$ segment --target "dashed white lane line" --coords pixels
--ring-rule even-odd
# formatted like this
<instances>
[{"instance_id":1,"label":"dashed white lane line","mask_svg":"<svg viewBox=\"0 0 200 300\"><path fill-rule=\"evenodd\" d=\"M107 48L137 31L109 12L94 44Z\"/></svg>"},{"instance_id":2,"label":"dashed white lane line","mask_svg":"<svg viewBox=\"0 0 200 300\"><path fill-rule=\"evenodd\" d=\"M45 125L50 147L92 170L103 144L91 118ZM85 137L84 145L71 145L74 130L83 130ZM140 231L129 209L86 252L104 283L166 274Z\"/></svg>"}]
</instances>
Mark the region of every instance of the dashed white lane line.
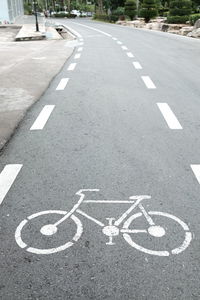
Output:
<instances>
[{"instance_id":1,"label":"dashed white lane line","mask_svg":"<svg viewBox=\"0 0 200 300\"><path fill-rule=\"evenodd\" d=\"M131 58L135 57L134 56L131 52L127 52L127 56Z\"/></svg>"},{"instance_id":2,"label":"dashed white lane line","mask_svg":"<svg viewBox=\"0 0 200 300\"><path fill-rule=\"evenodd\" d=\"M140 63L138 62L133 62L133 67L134 65L135 69L142 69L142 67Z\"/></svg>"},{"instance_id":3,"label":"dashed white lane line","mask_svg":"<svg viewBox=\"0 0 200 300\"><path fill-rule=\"evenodd\" d=\"M5 197L12 185L21 169L23 165L21 164L8 164L10 165L6 165L0 174L0 204L2 203Z\"/></svg>"},{"instance_id":4,"label":"dashed white lane line","mask_svg":"<svg viewBox=\"0 0 200 300\"><path fill-rule=\"evenodd\" d=\"M195 175L198 182L200 185L200 165L198 164L192 164L191 167L194 174Z\"/></svg>"},{"instance_id":5,"label":"dashed white lane line","mask_svg":"<svg viewBox=\"0 0 200 300\"><path fill-rule=\"evenodd\" d=\"M68 68L68 71L73 71L75 69L76 65L76 63L71 63Z\"/></svg>"},{"instance_id":6,"label":"dashed white lane line","mask_svg":"<svg viewBox=\"0 0 200 300\"><path fill-rule=\"evenodd\" d=\"M79 43L80 47L81 46L85 44L82 42Z\"/></svg>"},{"instance_id":7,"label":"dashed white lane line","mask_svg":"<svg viewBox=\"0 0 200 300\"><path fill-rule=\"evenodd\" d=\"M117 38L113 37L112 39L115 41L117 41Z\"/></svg>"},{"instance_id":8,"label":"dashed white lane line","mask_svg":"<svg viewBox=\"0 0 200 300\"><path fill-rule=\"evenodd\" d=\"M69 80L69 78L62 78L60 81L60 82L57 87L56 90L64 90Z\"/></svg>"},{"instance_id":9,"label":"dashed white lane line","mask_svg":"<svg viewBox=\"0 0 200 300\"><path fill-rule=\"evenodd\" d=\"M77 51L79 52L83 51L83 47L79 47Z\"/></svg>"},{"instance_id":10,"label":"dashed white lane line","mask_svg":"<svg viewBox=\"0 0 200 300\"><path fill-rule=\"evenodd\" d=\"M43 129L50 116L52 112L55 107L55 105L45 105L44 107L35 121L30 129L31 130L39 130Z\"/></svg>"},{"instance_id":11,"label":"dashed white lane line","mask_svg":"<svg viewBox=\"0 0 200 300\"><path fill-rule=\"evenodd\" d=\"M78 39L81 41L79 42L83 42L84 41L83 38Z\"/></svg>"},{"instance_id":12,"label":"dashed white lane line","mask_svg":"<svg viewBox=\"0 0 200 300\"><path fill-rule=\"evenodd\" d=\"M75 54L74 59L79 59L81 55L82 54L79 53Z\"/></svg>"},{"instance_id":13,"label":"dashed white lane line","mask_svg":"<svg viewBox=\"0 0 200 300\"><path fill-rule=\"evenodd\" d=\"M121 41L117 41L117 44L122 45L122 42Z\"/></svg>"},{"instance_id":14,"label":"dashed white lane line","mask_svg":"<svg viewBox=\"0 0 200 300\"><path fill-rule=\"evenodd\" d=\"M149 76L141 76L141 77L145 84L147 88L152 89L156 89L156 87L153 82Z\"/></svg>"},{"instance_id":15,"label":"dashed white lane line","mask_svg":"<svg viewBox=\"0 0 200 300\"><path fill-rule=\"evenodd\" d=\"M181 125L176 117L167 103L157 103L158 106L164 118L170 129L183 129Z\"/></svg>"},{"instance_id":16,"label":"dashed white lane line","mask_svg":"<svg viewBox=\"0 0 200 300\"><path fill-rule=\"evenodd\" d=\"M45 57L32 57L32 59L37 60L43 60L47 58Z\"/></svg>"},{"instance_id":17,"label":"dashed white lane line","mask_svg":"<svg viewBox=\"0 0 200 300\"><path fill-rule=\"evenodd\" d=\"M129 49L125 46L121 46L122 50L127 50Z\"/></svg>"}]
</instances>

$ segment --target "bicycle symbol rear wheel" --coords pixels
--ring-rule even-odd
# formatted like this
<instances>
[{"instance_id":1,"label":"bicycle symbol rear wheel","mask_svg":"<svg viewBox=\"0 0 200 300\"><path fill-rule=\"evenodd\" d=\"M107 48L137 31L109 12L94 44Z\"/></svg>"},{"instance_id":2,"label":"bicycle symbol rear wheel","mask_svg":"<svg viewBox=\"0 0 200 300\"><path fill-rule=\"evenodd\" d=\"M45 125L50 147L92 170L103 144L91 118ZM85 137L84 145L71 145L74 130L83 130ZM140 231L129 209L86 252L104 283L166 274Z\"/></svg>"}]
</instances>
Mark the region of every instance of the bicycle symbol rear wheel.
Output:
<instances>
[{"instance_id":1,"label":"bicycle symbol rear wheel","mask_svg":"<svg viewBox=\"0 0 200 300\"><path fill-rule=\"evenodd\" d=\"M133 240L134 238L132 234L131 236L131 231L135 234L136 234L137 230L131 230L131 229L130 226L133 221L143 216L144 215L140 212L135 214L131 216L124 222L123 227L123 231L122 229L124 239L129 245L138 250L145 253L152 255L162 256L166 256L178 254L184 251L189 245L192 239L192 235L190 231L189 230L188 225L178 218L177 217L170 214L161 212L154 211L150 211L147 213L151 216L155 216L164 217L162 221L165 221L164 218L167 218L178 223L181 227L181 228L184 232L184 239L181 245L169 251L167 250L160 251L148 249L148 248L141 246ZM160 226L150 226L148 231L147 229L145 234L149 234L154 236L155 238L156 234L152 234L151 230L149 229L153 229L153 227L157 230L157 236L157 237L161 237L165 235L165 231L164 226L163 227ZM145 232L145 230L138 230L139 233L140 232ZM162 226L166 223L164 222L163 222Z\"/></svg>"},{"instance_id":2,"label":"bicycle symbol rear wheel","mask_svg":"<svg viewBox=\"0 0 200 300\"><path fill-rule=\"evenodd\" d=\"M44 211L36 213L28 217L19 224L15 232L15 239L19 247L24 249L29 252L36 254L51 254L59 252L64 250L72 246L73 246L74 242L79 241L77 240L81 237L83 230L82 224L81 222L76 216L72 215L71 214L70 219L74 222L76 227L76 231L75 235L70 238L70 241L68 241L61 245L57 247L45 249L30 247L22 240L22 231L27 224L32 220L36 219L37 217L44 216L50 214L66 215L67 213L66 211L54 210L50 210L48 211ZM54 230L51 229L56 227L52 224L48 224L48 225L43 226L40 231L43 234L47 235L51 235L55 234L57 230L52 231Z\"/></svg>"}]
</instances>

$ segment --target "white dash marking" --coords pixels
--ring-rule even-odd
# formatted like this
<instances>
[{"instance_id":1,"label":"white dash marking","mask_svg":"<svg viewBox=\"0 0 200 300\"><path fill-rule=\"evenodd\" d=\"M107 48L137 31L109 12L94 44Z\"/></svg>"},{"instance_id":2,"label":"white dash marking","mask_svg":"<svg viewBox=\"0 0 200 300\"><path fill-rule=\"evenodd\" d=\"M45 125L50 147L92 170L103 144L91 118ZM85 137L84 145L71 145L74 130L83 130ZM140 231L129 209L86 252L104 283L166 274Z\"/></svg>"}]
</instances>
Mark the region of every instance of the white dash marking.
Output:
<instances>
[{"instance_id":1,"label":"white dash marking","mask_svg":"<svg viewBox=\"0 0 200 300\"><path fill-rule=\"evenodd\" d=\"M79 47L77 51L79 52L83 51L83 47Z\"/></svg>"},{"instance_id":2,"label":"white dash marking","mask_svg":"<svg viewBox=\"0 0 200 300\"><path fill-rule=\"evenodd\" d=\"M69 78L62 78L56 89L57 90L64 90L69 80Z\"/></svg>"},{"instance_id":3,"label":"white dash marking","mask_svg":"<svg viewBox=\"0 0 200 300\"><path fill-rule=\"evenodd\" d=\"M76 63L71 63L68 68L68 71L73 71L75 69L76 65Z\"/></svg>"},{"instance_id":4,"label":"white dash marking","mask_svg":"<svg viewBox=\"0 0 200 300\"><path fill-rule=\"evenodd\" d=\"M38 60L43 60L47 58L45 57L34 57L31 59Z\"/></svg>"},{"instance_id":5,"label":"white dash marking","mask_svg":"<svg viewBox=\"0 0 200 300\"><path fill-rule=\"evenodd\" d=\"M127 50L129 49L125 46L121 46L122 50Z\"/></svg>"},{"instance_id":6,"label":"white dash marking","mask_svg":"<svg viewBox=\"0 0 200 300\"><path fill-rule=\"evenodd\" d=\"M117 44L122 45L122 42L121 41L117 41Z\"/></svg>"},{"instance_id":7,"label":"white dash marking","mask_svg":"<svg viewBox=\"0 0 200 300\"><path fill-rule=\"evenodd\" d=\"M117 41L117 38L113 37L112 39L115 41Z\"/></svg>"},{"instance_id":8,"label":"white dash marking","mask_svg":"<svg viewBox=\"0 0 200 300\"><path fill-rule=\"evenodd\" d=\"M138 62L133 62L133 64L136 70L137 69L142 69L142 67L140 63Z\"/></svg>"},{"instance_id":9,"label":"white dash marking","mask_svg":"<svg viewBox=\"0 0 200 300\"><path fill-rule=\"evenodd\" d=\"M156 89L156 87L153 82L149 76L141 76L141 77L145 84L147 88L152 89Z\"/></svg>"},{"instance_id":10,"label":"white dash marking","mask_svg":"<svg viewBox=\"0 0 200 300\"><path fill-rule=\"evenodd\" d=\"M170 129L182 129L182 127L178 120L167 103L157 103L158 106L162 114Z\"/></svg>"},{"instance_id":11,"label":"white dash marking","mask_svg":"<svg viewBox=\"0 0 200 300\"><path fill-rule=\"evenodd\" d=\"M131 58L135 57L134 56L131 52L127 52L127 56Z\"/></svg>"},{"instance_id":12,"label":"white dash marking","mask_svg":"<svg viewBox=\"0 0 200 300\"><path fill-rule=\"evenodd\" d=\"M80 47L81 46L85 44L82 42L79 43Z\"/></svg>"},{"instance_id":13,"label":"white dash marking","mask_svg":"<svg viewBox=\"0 0 200 300\"><path fill-rule=\"evenodd\" d=\"M200 165L198 164L192 164L191 167L194 174L195 175L198 182L200 185Z\"/></svg>"},{"instance_id":14,"label":"white dash marking","mask_svg":"<svg viewBox=\"0 0 200 300\"><path fill-rule=\"evenodd\" d=\"M52 112L55 106L56 105L45 105L44 107L37 118L34 123L30 129L31 130L39 130L43 129L50 116L50 115Z\"/></svg>"},{"instance_id":15,"label":"white dash marking","mask_svg":"<svg viewBox=\"0 0 200 300\"><path fill-rule=\"evenodd\" d=\"M78 39L81 41L79 42L83 42L84 41L83 38Z\"/></svg>"},{"instance_id":16,"label":"white dash marking","mask_svg":"<svg viewBox=\"0 0 200 300\"><path fill-rule=\"evenodd\" d=\"M74 59L79 59L81 55L82 54L78 53L74 56Z\"/></svg>"},{"instance_id":17,"label":"white dash marking","mask_svg":"<svg viewBox=\"0 0 200 300\"><path fill-rule=\"evenodd\" d=\"M8 164L10 165L6 165L0 174L0 204L2 203L5 197L12 185L21 169L23 165L21 164Z\"/></svg>"}]
</instances>

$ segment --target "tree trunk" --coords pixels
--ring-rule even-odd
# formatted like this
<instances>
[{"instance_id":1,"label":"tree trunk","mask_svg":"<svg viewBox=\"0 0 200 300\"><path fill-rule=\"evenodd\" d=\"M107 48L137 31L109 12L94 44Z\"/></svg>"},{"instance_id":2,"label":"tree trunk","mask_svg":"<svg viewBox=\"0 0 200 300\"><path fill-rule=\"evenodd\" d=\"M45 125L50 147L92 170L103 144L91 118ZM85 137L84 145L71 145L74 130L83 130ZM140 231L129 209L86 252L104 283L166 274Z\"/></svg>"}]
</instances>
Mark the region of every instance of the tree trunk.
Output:
<instances>
[{"instance_id":1,"label":"tree trunk","mask_svg":"<svg viewBox=\"0 0 200 300\"><path fill-rule=\"evenodd\" d=\"M98 0L98 9L100 14L103 14L103 0Z\"/></svg>"}]
</instances>

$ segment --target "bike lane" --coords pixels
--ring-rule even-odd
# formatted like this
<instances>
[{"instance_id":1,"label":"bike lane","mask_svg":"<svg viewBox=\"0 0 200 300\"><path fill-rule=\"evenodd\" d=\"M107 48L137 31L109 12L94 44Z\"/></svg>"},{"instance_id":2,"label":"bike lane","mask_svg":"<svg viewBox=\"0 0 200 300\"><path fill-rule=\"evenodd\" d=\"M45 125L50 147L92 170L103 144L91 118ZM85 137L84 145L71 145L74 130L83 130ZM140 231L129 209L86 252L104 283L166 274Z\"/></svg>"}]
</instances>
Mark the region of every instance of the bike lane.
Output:
<instances>
[{"instance_id":1,"label":"bike lane","mask_svg":"<svg viewBox=\"0 0 200 300\"><path fill-rule=\"evenodd\" d=\"M90 220L77 215L84 227L83 234L80 239L64 251L55 254L40 256L28 252L19 248L14 239L14 232L20 222L34 213L45 210L70 210L79 198L74 194L81 188L100 188L98 195L89 193L88 199L116 199L127 200L130 195L141 194L151 194L153 199L144 201L144 206L149 210L167 211L185 221L193 231L195 226L191 224L187 210L181 209L177 202L182 199L185 190L180 191L185 179L181 178L174 182L177 172L174 177L170 168L176 169L178 164L166 157L167 152L164 148L164 141L160 140L159 148L153 146L155 135L149 139L145 138L152 130L158 128L157 135L161 136L163 128L159 119L153 118L154 112L144 98L144 93L139 79L131 68L121 49L117 48L112 39L99 33L95 34L90 29L79 29L83 39L78 46L83 47L82 55L72 75L68 71L70 64L75 62L72 57L42 98L29 113L13 139L1 157L1 167L8 163L18 163L23 165L18 177L1 206L1 238L4 242L1 251L1 269L5 270L1 292L4 297L19 299L27 298L70 299L147 299L154 299L172 299L176 297L188 299L199 294L196 262L198 259L197 244L194 244L179 256L162 257L150 256L137 251L125 242L122 235L116 237L114 246L105 245L109 238L102 234L102 228ZM46 215L26 229L23 237L27 243L41 248L54 246L71 239L76 231L76 226L70 218L54 236L41 235L40 228L45 225L57 220L57 216ZM84 211L101 222L106 222L106 218L119 217L128 208L128 204L85 203ZM158 239L139 237L138 243L145 241L146 246L164 249L165 245L169 247L181 243L184 236L178 225L164 220L169 232L164 242ZM57 105L43 131L28 132L35 118L45 104ZM54 91L63 77L71 77L65 90L59 94ZM141 231L147 225L145 219L135 223ZM187 277L191 277L191 289L184 283ZM175 200L171 195L177 195ZM191 256L195 257L191 263Z\"/></svg>"}]
</instances>

